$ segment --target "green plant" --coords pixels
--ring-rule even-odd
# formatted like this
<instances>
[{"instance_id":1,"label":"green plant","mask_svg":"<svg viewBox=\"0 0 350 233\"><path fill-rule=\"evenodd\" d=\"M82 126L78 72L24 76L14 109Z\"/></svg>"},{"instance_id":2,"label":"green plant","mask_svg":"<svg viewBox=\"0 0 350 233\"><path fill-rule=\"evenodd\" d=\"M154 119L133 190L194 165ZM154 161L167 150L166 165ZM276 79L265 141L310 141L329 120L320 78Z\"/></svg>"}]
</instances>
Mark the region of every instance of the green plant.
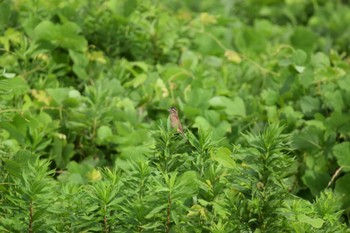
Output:
<instances>
[{"instance_id":1,"label":"green plant","mask_svg":"<svg viewBox=\"0 0 350 233\"><path fill-rule=\"evenodd\" d=\"M1 208L3 213L1 217L2 221L2 229L7 232L20 231L34 232L41 231L45 229L52 229L55 222L52 213L53 209L49 206L55 201L54 189L55 191L55 183L53 183L52 175L52 171L48 171L49 162L44 160L40 160L27 151L19 151L13 158L5 160L5 165L4 166L9 176L4 179L6 182L3 187L7 187L2 195L2 200L3 204Z\"/></svg>"}]
</instances>

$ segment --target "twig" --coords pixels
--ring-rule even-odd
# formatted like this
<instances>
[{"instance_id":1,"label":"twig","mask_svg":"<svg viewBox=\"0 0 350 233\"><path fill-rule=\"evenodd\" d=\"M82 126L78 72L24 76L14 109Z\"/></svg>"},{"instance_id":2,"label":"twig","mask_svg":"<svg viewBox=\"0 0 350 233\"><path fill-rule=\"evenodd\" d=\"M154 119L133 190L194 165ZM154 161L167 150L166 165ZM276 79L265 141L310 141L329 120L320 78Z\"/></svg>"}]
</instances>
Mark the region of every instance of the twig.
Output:
<instances>
[{"instance_id":1,"label":"twig","mask_svg":"<svg viewBox=\"0 0 350 233\"><path fill-rule=\"evenodd\" d=\"M171 219L171 196L169 193L168 197L168 201L167 214L166 229L166 233L169 233L170 229Z\"/></svg>"},{"instance_id":2,"label":"twig","mask_svg":"<svg viewBox=\"0 0 350 233\"><path fill-rule=\"evenodd\" d=\"M338 176L342 169L342 167L339 167L335 172L332 177L328 184L327 188L331 187L330 186L334 181L337 176Z\"/></svg>"}]
</instances>

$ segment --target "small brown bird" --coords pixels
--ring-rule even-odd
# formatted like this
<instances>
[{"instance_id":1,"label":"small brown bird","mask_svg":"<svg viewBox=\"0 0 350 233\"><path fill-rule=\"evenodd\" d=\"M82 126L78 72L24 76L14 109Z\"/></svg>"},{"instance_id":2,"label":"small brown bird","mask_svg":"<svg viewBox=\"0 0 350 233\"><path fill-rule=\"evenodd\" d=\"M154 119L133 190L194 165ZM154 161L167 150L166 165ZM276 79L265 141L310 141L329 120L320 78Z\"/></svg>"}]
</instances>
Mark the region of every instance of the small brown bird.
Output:
<instances>
[{"instance_id":1,"label":"small brown bird","mask_svg":"<svg viewBox=\"0 0 350 233\"><path fill-rule=\"evenodd\" d=\"M171 126L177 130L177 132L181 133L184 137L186 137L184 133L183 128L180 121L178 114L178 113L175 107L171 107L171 108L167 110L169 111L170 115Z\"/></svg>"}]
</instances>

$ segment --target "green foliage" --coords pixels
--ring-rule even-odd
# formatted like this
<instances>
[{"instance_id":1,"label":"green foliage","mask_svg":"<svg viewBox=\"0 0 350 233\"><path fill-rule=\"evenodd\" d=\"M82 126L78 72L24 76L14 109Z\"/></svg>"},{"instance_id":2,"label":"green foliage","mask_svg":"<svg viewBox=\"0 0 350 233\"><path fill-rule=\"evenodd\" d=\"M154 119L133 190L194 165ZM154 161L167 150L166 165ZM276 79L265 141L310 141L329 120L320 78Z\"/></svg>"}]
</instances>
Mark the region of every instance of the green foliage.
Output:
<instances>
[{"instance_id":1,"label":"green foliage","mask_svg":"<svg viewBox=\"0 0 350 233\"><path fill-rule=\"evenodd\" d=\"M170 154L175 148L170 145L156 148L155 155L159 157L151 163L140 161L130 161L120 165L115 169L92 170L85 176L90 182L83 184L74 182L73 178L57 181L53 180L52 171L48 171L49 163L45 160L39 158L27 151L20 151L10 159L4 160L4 167L8 176L3 177L1 203L3 225L1 229L6 232L21 231L35 232L48 230L62 232L92 231L97 232L124 232L130 230L134 232L223 232L232 231L269 232L290 231L306 232L318 230L330 232L335 229L340 232L346 229L339 221L341 214L341 205L331 192L322 193L314 204L290 194L297 167L296 162L290 152L288 135L283 134L283 128L273 124L261 132L245 134L245 145L235 148L233 152L212 142L209 134L201 133L203 139L190 135L192 144L198 143L198 147L190 146L197 158L191 159L187 152L176 151L188 159L176 164L168 157L164 157L164 149ZM159 144L173 136L173 131L160 128ZM168 144L178 143L179 138L173 138Z\"/></svg>"},{"instance_id":2,"label":"green foliage","mask_svg":"<svg viewBox=\"0 0 350 233\"><path fill-rule=\"evenodd\" d=\"M1 187L5 188L2 197L2 227L4 231L9 232L18 231L39 232L45 229L52 229L52 227L55 223L50 205L54 200L54 196L55 184L51 178L52 172L47 171L49 163L44 160L40 160L30 153L26 151L19 151L13 158L5 161L5 169L9 175L4 181L6 181Z\"/></svg>"},{"instance_id":3,"label":"green foliage","mask_svg":"<svg viewBox=\"0 0 350 233\"><path fill-rule=\"evenodd\" d=\"M349 214L350 129L349 112L350 93L349 30L350 8L341 0L286 1L268 0L226 1L187 1L125 0L21 1L0 1L0 232L291 232L345 232ZM185 131L185 138L170 127L167 109L176 105Z\"/></svg>"}]
</instances>

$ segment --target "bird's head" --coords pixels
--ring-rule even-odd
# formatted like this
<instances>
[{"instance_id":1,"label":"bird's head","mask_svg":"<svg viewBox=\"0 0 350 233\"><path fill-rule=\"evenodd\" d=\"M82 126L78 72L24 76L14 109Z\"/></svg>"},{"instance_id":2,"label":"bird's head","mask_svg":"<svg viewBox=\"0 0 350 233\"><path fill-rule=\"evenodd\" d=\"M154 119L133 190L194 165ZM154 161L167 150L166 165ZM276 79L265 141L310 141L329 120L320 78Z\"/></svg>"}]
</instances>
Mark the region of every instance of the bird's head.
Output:
<instances>
[{"instance_id":1,"label":"bird's head","mask_svg":"<svg viewBox=\"0 0 350 233\"><path fill-rule=\"evenodd\" d=\"M169 113L173 114L171 113L176 114L177 114L177 111L175 107L170 107L172 108L168 109Z\"/></svg>"}]
</instances>

